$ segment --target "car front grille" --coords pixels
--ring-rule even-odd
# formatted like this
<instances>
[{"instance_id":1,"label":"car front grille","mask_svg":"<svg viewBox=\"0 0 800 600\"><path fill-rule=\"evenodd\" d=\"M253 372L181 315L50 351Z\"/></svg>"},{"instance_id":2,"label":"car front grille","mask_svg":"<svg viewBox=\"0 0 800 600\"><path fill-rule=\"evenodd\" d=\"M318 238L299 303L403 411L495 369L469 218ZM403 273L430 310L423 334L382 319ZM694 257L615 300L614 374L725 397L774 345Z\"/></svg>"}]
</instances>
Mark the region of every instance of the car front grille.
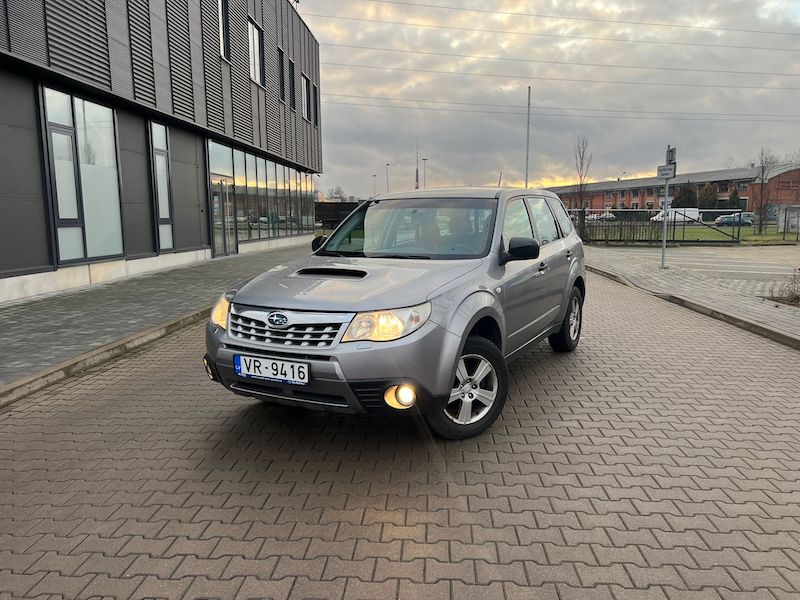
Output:
<instances>
[{"instance_id":1,"label":"car front grille","mask_svg":"<svg viewBox=\"0 0 800 600\"><path fill-rule=\"evenodd\" d=\"M275 328L268 326L267 317L272 311L255 310L237 307L233 307L230 314L229 334L234 338L266 344L288 347L323 348L331 347L337 340L342 328L353 316L336 313L325 314L282 311L289 316L290 324L284 328Z\"/></svg>"}]
</instances>

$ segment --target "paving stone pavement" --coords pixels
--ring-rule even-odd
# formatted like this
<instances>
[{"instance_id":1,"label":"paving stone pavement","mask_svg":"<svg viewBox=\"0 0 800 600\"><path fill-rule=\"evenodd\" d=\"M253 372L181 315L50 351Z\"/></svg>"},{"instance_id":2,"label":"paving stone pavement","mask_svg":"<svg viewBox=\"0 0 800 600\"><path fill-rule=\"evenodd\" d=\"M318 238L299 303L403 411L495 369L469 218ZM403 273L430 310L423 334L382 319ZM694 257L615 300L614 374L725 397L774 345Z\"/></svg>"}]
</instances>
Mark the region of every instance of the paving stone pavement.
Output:
<instances>
[{"instance_id":1,"label":"paving stone pavement","mask_svg":"<svg viewBox=\"0 0 800 600\"><path fill-rule=\"evenodd\" d=\"M436 441L415 419L336 416L266 405L233 395L206 379L202 369L203 327L197 325L26 398L0 413L0 597L251 598L338 600L513 598L543 600L790 599L800 591L800 352L591 274L583 340L575 354L554 354L544 344L511 365L511 396L499 421L483 436L462 442Z\"/></svg>"},{"instance_id":2,"label":"paving stone pavement","mask_svg":"<svg viewBox=\"0 0 800 600\"><path fill-rule=\"evenodd\" d=\"M800 246L793 246L786 249L787 263L787 273L776 274L740 273L726 273L721 268L719 272L694 270L684 263L668 260L668 269L660 270L660 258L643 256L629 250L590 246L586 246L586 264L623 276L638 287L653 293L679 296L716 310L784 332L800 340L800 308L768 300L763 296L782 295L788 278L789 267L800 267ZM737 251L737 257L746 257L749 251L755 253L761 248L746 248L730 249L722 248L720 253ZM683 248L680 256L684 257L694 249ZM670 249L667 256L675 256L676 250ZM753 270L759 266L754 257Z\"/></svg>"},{"instance_id":3,"label":"paving stone pavement","mask_svg":"<svg viewBox=\"0 0 800 600\"><path fill-rule=\"evenodd\" d=\"M104 345L148 329L192 311L211 305L227 287L245 278L266 270L288 259L310 252L310 247L305 244L298 247L233 256L78 290L0 305L0 348L14 350L4 352L0 361L0 386L22 378Z\"/></svg>"}]
</instances>

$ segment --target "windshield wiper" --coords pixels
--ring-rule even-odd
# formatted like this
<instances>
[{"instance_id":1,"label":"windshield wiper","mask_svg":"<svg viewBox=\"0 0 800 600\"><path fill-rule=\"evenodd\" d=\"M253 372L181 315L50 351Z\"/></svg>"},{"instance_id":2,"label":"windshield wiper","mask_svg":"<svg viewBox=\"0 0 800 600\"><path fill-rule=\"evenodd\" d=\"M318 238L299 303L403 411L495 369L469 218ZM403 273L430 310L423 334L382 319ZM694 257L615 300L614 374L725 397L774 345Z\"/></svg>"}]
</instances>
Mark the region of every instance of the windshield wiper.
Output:
<instances>
[{"instance_id":1,"label":"windshield wiper","mask_svg":"<svg viewBox=\"0 0 800 600\"><path fill-rule=\"evenodd\" d=\"M317 255L321 256L347 257L362 257L365 255L360 252L336 251L332 251L324 250Z\"/></svg>"},{"instance_id":2,"label":"windshield wiper","mask_svg":"<svg viewBox=\"0 0 800 600\"><path fill-rule=\"evenodd\" d=\"M429 260L432 258L426 255L408 254L403 254L396 253L392 254L377 254L370 257L371 258L382 258L405 259L420 259Z\"/></svg>"}]
</instances>

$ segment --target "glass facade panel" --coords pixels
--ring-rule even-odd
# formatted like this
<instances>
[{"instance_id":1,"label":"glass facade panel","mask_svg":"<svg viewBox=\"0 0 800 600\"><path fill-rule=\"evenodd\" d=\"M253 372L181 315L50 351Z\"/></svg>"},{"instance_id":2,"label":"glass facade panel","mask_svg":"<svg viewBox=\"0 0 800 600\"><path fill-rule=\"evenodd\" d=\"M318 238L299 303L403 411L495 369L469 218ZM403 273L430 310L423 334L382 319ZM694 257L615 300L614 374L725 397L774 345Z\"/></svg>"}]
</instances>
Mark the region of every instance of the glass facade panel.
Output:
<instances>
[{"instance_id":1,"label":"glass facade panel","mask_svg":"<svg viewBox=\"0 0 800 600\"><path fill-rule=\"evenodd\" d=\"M172 224L159 224L159 238L161 249L170 249L173 247L172 230Z\"/></svg>"},{"instance_id":2,"label":"glass facade panel","mask_svg":"<svg viewBox=\"0 0 800 600\"><path fill-rule=\"evenodd\" d=\"M209 158L209 166L211 173L232 177L233 175L232 150L228 147L209 140L208 146Z\"/></svg>"},{"instance_id":3,"label":"glass facade panel","mask_svg":"<svg viewBox=\"0 0 800 600\"><path fill-rule=\"evenodd\" d=\"M249 239L248 229L249 231L247 209L247 193L246 161L244 152L233 150L234 177L236 218L236 227L237 237L240 242Z\"/></svg>"},{"instance_id":4,"label":"glass facade panel","mask_svg":"<svg viewBox=\"0 0 800 600\"><path fill-rule=\"evenodd\" d=\"M83 216L88 257L109 256L123 254L122 234L116 154L116 145L113 113L111 109L75 97L75 106L76 124L83 204Z\"/></svg>"},{"instance_id":5,"label":"glass facade panel","mask_svg":"<svg viewBox=\"0 0 800 600\"><path fill-rule=\"evenodd\" d=\"M170 219L169 189L169 173L167 161L167 156L162 154L155 155L156 189L158 210L158 218L163 219Z\"/></svg>"},{"instance_id":6,"label":"glass facade panel","mask_svg":"<svg viewBox=\"0 0 800 600\"><path fill-rule=\"evenodd\" d=\"M62 261L74 260L84 258L83 237L81 227L58 227L58 233L59 259Z\"/></svg>"},{"instance_id":7,"label":"glass facade panel","mask_svg":"<svg viewBox=\"0 0 800 600\"><path fill-rule=\"evenodd\" d=\"M314 232L313 180L312 176L254 155L237 150L209 141L210 187L212 191L212 217L215 221L213 243L216 255L229 254L236 251L234 243L220 239L227 220L238 242ZM231 190L227 200L223 199L225 183L220 180L230 181ZM226 201L230 206L230 218L224 217ZM225 170L233 176L225 176Z\"/></svg>"},{"instance_id":8,"label":"glass facade panel","mask_svg":"<svg viewBox=\"0 0 800 600\"><path fill-rule=\"evenodd\" d=\"M256 160L255 156L251 154L246 154L247 202L247 211L249 230L248 239L259 239L259 234L257 183L257 177Z\"/></svg>"},{"instance_id":9,"label":"glass facade panel","mask_svg":"<svg viewBox=\"0 0 800 600\"><path fill-rule=\"evenodd\" d=\"M275 163L266 160L267 174L267 210L269 229L269 237L277 237L277 221L276 200L277 196Z\"/></svg>"},{"instance_id":10,"label":"glass facade panel","mask_svg":"<svg viewBox=\"0 0 800 600\"><path fill-rule=\"evenodd\" d=\"M49 122L70 127L72 126L72 109L69 95L50 89L45 89L45 99L47 118Z\"/></svg>"},{"instance_id":11,"label":"glass facade panel","mask_svg":"<svg viewBox=\"0 0 800 600\"><path fill-rule=\"evenodd\" d=\"M266 167L267 161L262 158L257 158L257 165L258 195L258 214L259 238L266 238L270 237L269 232L269 216L267 190L267 178Z\"/></svg>"},{"instance_id":12,"label":"glass facade panel","mask_svg":"<svg viewBox=\"0 0 800 600\"><path fill-rule=\"evenodd\" d=\"M158 150L167 150L167 136L166 127L162 125L156 123L152 123L152 139L153 147Z\"/></svg>"},{"instance_id":13,"label":"glass facade panel","mask_svg":"<svg viewBox=\"0 0 800 600\"><path fill-rule=\"evenodd\" d=\"M296 213L295 202L296 186L295 171L291 168L287 168L287 232L288 235L293 235L295 232L295 221Z\"/></svg>"},{"instance_id":14,"label":"glass facade panel","mask_svg":"<svg viewBox=\"0 0 800 600\"><path fill-rule=\"evenodd\" d=\"M58 219L79 219L75 174L75 169L73 151L73 136L55 131L51 135L54 163L54 170L58 211Z\"/></svg>"}]
</instances>

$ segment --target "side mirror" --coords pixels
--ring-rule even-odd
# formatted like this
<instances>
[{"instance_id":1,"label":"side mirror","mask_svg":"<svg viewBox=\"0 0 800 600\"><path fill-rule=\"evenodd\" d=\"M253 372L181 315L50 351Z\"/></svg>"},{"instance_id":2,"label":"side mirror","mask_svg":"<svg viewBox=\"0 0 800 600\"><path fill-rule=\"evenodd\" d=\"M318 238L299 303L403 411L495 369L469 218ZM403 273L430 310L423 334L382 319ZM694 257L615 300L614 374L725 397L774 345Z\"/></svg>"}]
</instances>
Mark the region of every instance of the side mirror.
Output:
<instances>
[{"instance_id":1,"label":"side mirror","mask_svg":"<svg viewBox=\"0 0 800 600\"><path fill-rule=\"evenodd\" d=\"M328 238L323 235L315 237L312 241L311 248L312 246L312 252L316 252L325 242Z\"/></svg>"},{"instance_id":2,"label":"side mirror","mask_svg":"<svg viewBox=\"0 0 800 600\"><path fill-rule=\"evenodd\" d=\"M530 260L538 258L540 253L540 245L535 239L529 238L511 238L508 249L504 254L501 264L517 260Z\"/></svg>"}]
</instances>

